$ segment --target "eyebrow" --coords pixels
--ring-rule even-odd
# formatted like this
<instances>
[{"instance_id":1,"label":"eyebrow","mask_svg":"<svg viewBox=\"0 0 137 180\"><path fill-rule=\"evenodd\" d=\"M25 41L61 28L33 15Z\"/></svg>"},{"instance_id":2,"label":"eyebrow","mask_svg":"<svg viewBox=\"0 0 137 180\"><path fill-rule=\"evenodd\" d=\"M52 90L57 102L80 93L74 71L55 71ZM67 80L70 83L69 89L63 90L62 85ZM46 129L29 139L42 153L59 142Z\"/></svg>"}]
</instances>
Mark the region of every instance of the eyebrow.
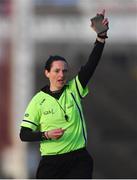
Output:
<instances>
[{"instance_id":1,"label":"eyebrow","mask_svg":"<svg viewBox=\"0 0 137 180\"><path fill-rule=\"evenodd\" d=\"M65 69L65 71L69 69L66 68L62 69L58 68L54 68L54 70L60 70L64 71Z\"/></svg>"}]
</instances>

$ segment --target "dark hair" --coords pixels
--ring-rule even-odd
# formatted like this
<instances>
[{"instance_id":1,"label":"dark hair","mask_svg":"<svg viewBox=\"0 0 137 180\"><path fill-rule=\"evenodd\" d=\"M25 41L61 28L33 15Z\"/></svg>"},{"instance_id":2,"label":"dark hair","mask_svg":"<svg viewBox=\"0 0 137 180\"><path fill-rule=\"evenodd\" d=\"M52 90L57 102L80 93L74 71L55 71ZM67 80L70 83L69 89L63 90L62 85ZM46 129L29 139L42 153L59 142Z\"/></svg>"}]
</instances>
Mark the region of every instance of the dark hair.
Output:
<instances>
[{"instance_id":1,"label":"dark hair","mask_svg":"<svg viewBox=\"0 0 137 180\"><path fill-rule=\"evenodd\" d=\"M55 61L63 61L67 63L66 59L64 57L57 55L53 55L55 56L49 56L49 57L46 62L45 65L45 70L46 70L50 71L52 63Z\"/></svg>"}]
</instances>

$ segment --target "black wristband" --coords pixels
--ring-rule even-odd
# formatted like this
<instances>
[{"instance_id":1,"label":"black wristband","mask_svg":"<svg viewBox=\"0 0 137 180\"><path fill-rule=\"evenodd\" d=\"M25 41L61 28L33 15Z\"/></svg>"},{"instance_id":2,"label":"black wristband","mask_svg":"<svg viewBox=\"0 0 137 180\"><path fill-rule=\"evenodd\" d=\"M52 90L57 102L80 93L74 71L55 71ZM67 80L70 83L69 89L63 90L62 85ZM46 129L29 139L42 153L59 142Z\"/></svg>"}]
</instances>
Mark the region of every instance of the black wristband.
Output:
<instances>
[{"instance_id":1,"label":"black wristband","mask_svg":"<svg viewBox=\"0 0 137 180\"><path fill-rule=\"evenodd\" d=\"M42 140L47 140L49 139L45 136L45 132L42 132Z\"/></svg>"},{"instance_id":2,"label":"black wristband","mask_svg":"<svg viewBox=\"0 0 137 180\"><path fill-rule=\"evenodd\" d=\"M98 34L98 37L102 39L105 39L109 37L105 34L105 35Z\"/></svg>"}]
</instances>

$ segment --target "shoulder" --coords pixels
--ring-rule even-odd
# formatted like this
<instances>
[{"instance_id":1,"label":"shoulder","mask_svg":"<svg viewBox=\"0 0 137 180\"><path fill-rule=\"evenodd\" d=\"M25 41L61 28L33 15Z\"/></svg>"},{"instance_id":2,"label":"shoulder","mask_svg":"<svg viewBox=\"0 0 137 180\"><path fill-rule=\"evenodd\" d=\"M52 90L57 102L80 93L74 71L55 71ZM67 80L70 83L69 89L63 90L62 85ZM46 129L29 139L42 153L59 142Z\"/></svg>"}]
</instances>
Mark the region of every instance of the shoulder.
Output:
<instances>
[{"instance_id":1,"label":"shoulder","mask_svg":"<svg viewBox=\"0 0 137 180\"><path fill-rule=\"evenodd\" d=\"M41 103L45 97L45 93L42 91L37 92L33 97L32 96L31 103L37 103L35 104L40 103Z\"/></svg>"},{"instance_id":2,"label":"shoulder","mask_svg":"<svg viewBox=\"0 0 137 180\"><path fill-rule=\"evenodd\" d=\"M43 99L43 96L44 98L47 92L48 92L49 86L47 85L45 86L44 87L40 89L41 90L37 92L33 97L34 100L39 101L42 99Z\"/></svg>"},{"instance_id":3,"label":"shoulder","mask_svg":"<svg viewBox=\"0 0 137 180\"><path fill-rule=\"evenodd\" d=\"M79 79L77 74L75 77L74 77L70 80L69 80L67 84L69 88L72 88L76 86L77 82L79 82Z\"/></svg>"},{"instance_id":4,"label":"shoulder","mask_svg":"<svg viewBox=\"0 0 137 180\"><path fill-rule=\"evenodd\" d=\"M77 76L76 76L71 80L68 82L69 91L70 90L74 93L76 94L81 98L85 97L88 93L88 89L87 85L84 89L82 86L79 80L78 74Z\"/></svg>"}]
</instances>

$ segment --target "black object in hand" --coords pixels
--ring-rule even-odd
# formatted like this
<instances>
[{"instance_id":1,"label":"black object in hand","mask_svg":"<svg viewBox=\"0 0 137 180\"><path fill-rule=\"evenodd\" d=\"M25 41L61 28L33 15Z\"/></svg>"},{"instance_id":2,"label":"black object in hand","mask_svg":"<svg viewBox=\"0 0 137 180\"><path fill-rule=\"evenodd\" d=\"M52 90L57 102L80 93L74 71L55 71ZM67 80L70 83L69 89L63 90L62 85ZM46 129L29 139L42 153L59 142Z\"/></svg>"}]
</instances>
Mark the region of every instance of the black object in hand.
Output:
<instances>
[{"instance_id":1,"label":"black object in hand","mask_svg":"<svg viewBox=\"0 0 137 180\"><path fill-rule=\"evenodd\" d=\"M104 18L104 16L102 15L96 15L96 16L90 19L92 23L92 26L98 35L100 35L100 34L105 32L109 29L107 25L103 25L102 22Z\"/></svg>"}]
</instances>

